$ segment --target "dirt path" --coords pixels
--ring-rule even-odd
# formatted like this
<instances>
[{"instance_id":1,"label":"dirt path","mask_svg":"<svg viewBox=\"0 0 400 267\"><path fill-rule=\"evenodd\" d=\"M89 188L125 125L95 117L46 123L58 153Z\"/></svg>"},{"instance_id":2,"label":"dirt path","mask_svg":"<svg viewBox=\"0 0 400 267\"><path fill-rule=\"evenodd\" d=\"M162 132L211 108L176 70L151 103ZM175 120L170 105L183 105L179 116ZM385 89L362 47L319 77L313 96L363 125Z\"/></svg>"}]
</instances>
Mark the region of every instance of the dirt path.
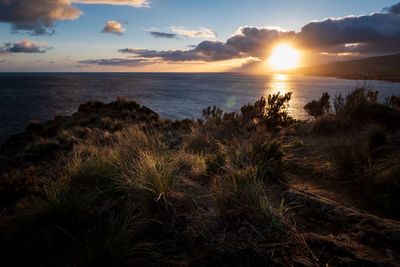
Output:
<instances>
[{"instance_id":1,"label":"dirt path","mask_svg":"<svg viewBox=\"0 0 400 267\"><path fill-rule=\"evenodd\" d=\"M329 163L329 158L323 150L324 139L306 138L296 140L288 138L284 140L285 158L288 168L290 190L285 193L285 199L289 205L295 207L292 212L295 230L299 232L311 256L311 261L317 265L356 265L360 266L371 265L400 266L400 222L379 217L382 213L371 208L362 194L350 186L346 185L344 181L339 182L334 169Z\"/></svg>"}]
</instances>

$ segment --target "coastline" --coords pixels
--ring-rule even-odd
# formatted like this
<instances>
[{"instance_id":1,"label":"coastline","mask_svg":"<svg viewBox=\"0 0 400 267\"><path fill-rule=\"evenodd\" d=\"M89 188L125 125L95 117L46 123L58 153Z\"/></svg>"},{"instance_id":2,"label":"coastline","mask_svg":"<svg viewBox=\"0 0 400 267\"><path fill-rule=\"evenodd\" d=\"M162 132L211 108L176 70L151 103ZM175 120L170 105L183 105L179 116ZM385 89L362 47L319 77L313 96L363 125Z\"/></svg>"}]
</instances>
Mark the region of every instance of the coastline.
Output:
<instances>
[{"instance_id":1,"label":"coastline","mask_svg":"<svg viewBox=\"0 0 400 267\"><path fill-rule=\"evenodd\" d=\"M395 77L391 77L389 78L380 76L357 74L328 74L308 73L286 73L288 74L301 75L305 76L318 77L327 77L340 79L353 80L374 81L382 81L394 83L400 83L400 74Z\"/></svg>"}]
</instances>

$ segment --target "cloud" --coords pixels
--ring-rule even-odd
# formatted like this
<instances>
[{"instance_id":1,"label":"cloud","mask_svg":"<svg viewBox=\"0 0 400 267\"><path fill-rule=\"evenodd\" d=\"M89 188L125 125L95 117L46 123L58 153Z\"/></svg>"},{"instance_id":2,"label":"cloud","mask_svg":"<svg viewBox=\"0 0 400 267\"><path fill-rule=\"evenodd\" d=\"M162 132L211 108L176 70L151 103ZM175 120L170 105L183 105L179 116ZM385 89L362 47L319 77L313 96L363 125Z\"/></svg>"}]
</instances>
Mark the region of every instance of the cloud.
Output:
<instances>
[{"instance_id":1,"label":"cloud","mask_svg":"<svg viewBox=\"0 0 400 267\"><path fill-rule=\"evenodd\" d=\"M215 38L216 36L215 32L213 30L202 27L201 26L200 30L190 30L186 29L183 27L179 27L171 26L170 28L174 33L187 37L207 38Z\"/></svg>"},{"instance_id":2,"label":"cloud","mask_svg":"<svg viewBox=\"0 0 400 267\"><path fill-rule=\"evenodd\" d=\"M168 33L155 31L151 31L150 34L154 37L159 38L163 38L172 39L177 37L177 34Z\"/></svg>"},{"instance_id":3,"label":"cloud","mask_svg":"<svg viewBox=\"0 0 400 267\"><path fill-rule=\"evenodd\" d=\"M157 58L162 59L165 61L197 61L195 60L209 61L204 57L202 57L198 55L193 51L195 50L169 50L163 51L143 49L131 48L125 48L127 49L123 49L119 50L119 52L127 54L135 54L135 57L151 59Z\"/></svg>"},{"instance_id":4,"label":"cloud","mask_svg":"<svg viewBox=\"0 0 400 267\"><path fill-rule=\"evenodd\" d=\"M226 60L236 58L240 58L238 51L222 42L218 41L203 41L198 45L194 48L189 50L168 50L164 51L141 49L133 48L129 48L118 50L122 53L127 53L134 54L138 57L145 58L157 58L161 59L165 61L203 61L210 62L215 61Z\"/></svg>"},{"instance_id":5,"label":"cloud","mask_svg":"<svg viewBox=\"0 0 400 267\"><path fill-rule=\"evenodd\" d=\"M202 27L198 30L190 30L186 29L183 27L178 27L172 26L168 28L174 33L161 32L158 28L154 28L150 29L150 34L155 37L158 38L166 38L171 39L180 36L195 38L215 38L216 36L215 32L213 30Z\"/></svg>"},{"instance_id":6,"label":"cloud","mask_svg":"<svg viewBox=\"0 0 400 267\"><path fill-rule=\"evenodd\" d=\"M0 47L0 54L21 53L44 53L50 49L47 45L46 43L37 44L28 40L20 40L22 41L18 41L13 44L9 43L7 43Z\"/></svg>"},{"instance_id":7,"label":"cloud","mask_svg":"<svg viewBox=\"0 0 400 267\"><path fill-rule=\"evenodd\" d=\"M10 23L13 31L28 31L34 35L54 34L54 29L53 29L55 22L65 20L73 20L78 18L84 13L76 7L71 5L71 3L94 4L128 5L135 7L149 7L149 1L145 0L66 0L0 0L0 22Z\"/></svg>"},{"instance_id":8,"label":"cloud","mask_svg":"<svg viewBox=\"0 0 400 267\"><path fill-rule=\"evenodd\" d=\"M288 41L292 41L295 37L295 33L271 27L254 27L246 26L240 28L236 34L232 36L226 41L226 45L234 48L241 53L245 53L251 56L257 56L261 57L266 55L278 42Z\"/></svg>"},{"instance_id":9,"label":"cloud","mask_svg":"<svg viewBox=\"0 0 400 267\"><path fill-rule=\"evenodd\" d=\"M295 34L291 32L285 32L274 29L267 28L247 27L243 27L238 30L239 31L225 42L208 40L200 42L198 45L188 50L171 50L161 51L144 49L130 48L118 50L122 53L127 53L134 54L138 57L149 58L159 58L165 61L203 61L208 62L260 56L266 53L269 48L265 43L272 40L276 41L280 39L288 38Z\"/></svg>"},{"instance_id":10,"label":"cloud","mask_svg":"<svg viewBox=\"0 0 400 267\"><path fill-rule=\"evenodd\" d=\"M383 9L383 11L385 11L389 13L396 14L400 14L400 3L396 4L390 7Z\"/></svg>"},{"instance_id":11,"label":"cloud","mask_svg":"<svg viewBox=\"0 0 400 267\"><path fill-rule=\"evenodd\" d=\"M71 2L75 3L88 4L100 4L119 5L126 5L136 7L150 7L150 2L147 0L72 0Z\"/></svg>"},{"instance_id":12,"label":"cloud","mask_svg":"<svg viewBox=\"0 0 400 267\"><path fill-rule=\"evenodd\" d=\"M108 21L104 27L102 31L104 33L111 33L119 35L121 35L127 30L123 28L122 29L122 24L120 22L116 21Z\"/></svg>"},{"instance_id":13,"label":"cloud","mask_svg":"<svg viewBox=\"0 0 400 267\"><path fill-rule=\"evenodd\" d=\"M399 3L380 13L373 13L369 15L354 16L354 15L341 18L329 18L318 21L313 21L303 26L299 32L285 30L275 27L257 27L247 26L239 28L237 32L225 41L214 41L206 40L201 42L197 45L186 50L154 50L134 48L125 48L118 51L125 54L132 54L131 60L140 59L156 60L160 62L211 62L238 59L242 60L251 59L260 62L268 58L273 49L277 44L287 42L300 49L322 58L330 57L365 56L400 52L400 15L398 11ZM201 36L183 28L171 27L172 31L179 35L192 36ZM140 60L135 63L140 64Z\"/></svg>"},{"instance_id":14,"label":"cloud","mask_svg":"<svg viewBox=\"0 0 400 267\"><path fill-rule=\"evenodd\" d=\"M12 30L27 30L33 32L31 33L37 35L46 34L50 34L54 32L47 30L53 26L54 21L63 20L71 20L77 18L83 14L80 10L75 7L71 6L69 0L34 0L36 1L28 0L0 0L0 22L12 23Z\"/></svg>"},{"instance_id":15,"label":"cloud","mask_svg":"<svg viewBox=\"0 0 400 267\"><path fill-rule=\"evenodd\" d=\"M364 53L369 52L379 52L383 53L400 51L400 16L392 13L374 13L370 15L358 16L351 16L335 19L330 18L320 21L314 21L304 26L298 34L298 39L303 46L312 48L316 50L324 51L328 50L334 52L343 52L347 51ZM355 46L346 46L346 44L359 44Z\"/></svg>"},{"instance_id":16,"label":"cloud","mask_svg":"<svg viewBox=\"0 0 400 267\"><path fill-rule=\"evenodd\" d=\"M127 58L112 58L110 59L103 59L87 60L83 60L79 61L79 64L83 64L88 65L92 64L106 66L139 66L154 63L150 61L145 59L133 58L135 59Z\"/></svg>"}]
</instances>

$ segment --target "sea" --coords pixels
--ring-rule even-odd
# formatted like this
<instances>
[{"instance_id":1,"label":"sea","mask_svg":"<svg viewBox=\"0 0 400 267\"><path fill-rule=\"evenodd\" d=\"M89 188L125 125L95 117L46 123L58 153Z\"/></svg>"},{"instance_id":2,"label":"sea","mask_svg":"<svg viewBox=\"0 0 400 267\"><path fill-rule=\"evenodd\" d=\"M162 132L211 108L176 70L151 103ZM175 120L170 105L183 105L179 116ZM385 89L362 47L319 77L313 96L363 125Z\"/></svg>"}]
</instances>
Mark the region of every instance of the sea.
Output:
<instances>
[{"instance_id":1,"label":"sea","mask_svg":"<svg viewBox=\"0 0 400 267\"><path fill-rule=\"evenodd\" d=\"M297 119L308 119L307 115L303 108L305 104L314 99L318 99L323 92L327 92L332 96L340 92L345 92L357 86L366 86L380 92L381 99L393 95L400 95L400 83L394 83L379 81L349 80L325 77L316 77L278 74L260 75L233 73L0 73L0 144L4 143L7 138L11 135L23 132L30 120L35 120L42 122L52 119L57 115L70 115L77 111L79 105L91 100L101 100L105 102L115 101L118 96L124 96L152 109L162 117L171 119L196 118L201 117L202 110L211 105L215 105L228 112L238 110L242 105L253 102L262 97L271 94L292 92L292 98L289 108L289 113Z\"/></svg>"}]
</instances>

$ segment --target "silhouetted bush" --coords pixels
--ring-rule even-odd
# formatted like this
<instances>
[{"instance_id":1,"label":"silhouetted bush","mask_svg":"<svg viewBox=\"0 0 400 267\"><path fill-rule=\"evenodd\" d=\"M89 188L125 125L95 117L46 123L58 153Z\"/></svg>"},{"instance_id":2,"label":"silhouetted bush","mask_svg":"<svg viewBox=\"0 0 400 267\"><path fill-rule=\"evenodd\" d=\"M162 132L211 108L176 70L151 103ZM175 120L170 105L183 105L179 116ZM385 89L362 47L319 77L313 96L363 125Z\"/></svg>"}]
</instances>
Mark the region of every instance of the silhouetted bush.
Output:
<instances>
[{"instance_id":1,"label":"silhouetted bush","mask_svg":"<svg viewBox=\"0 0 400 267\"><path fill-rule=\"evenodd\" d=\"M314 100L308 103L304 106L304 108L309 115L317 119L318 118L323 116L329 113L330 109L330 98L329 94L325 92L326 93L323 93L320 99L321 100Z\"/></svg>"},{"instance_id":2,"label":"silhouetted bush","mask_svg":"<svg viewBox=\"0 0 400 267\"><path fill-rule=\"evenodd\" d=\"M287 93L281 96L279 92L277 94L268 96L268 100L262 97L253 104L249 104L245 105L241 108L242 122L244 124L255 122L257 124L265 125L270 130L280 129L282 127L288 126L294 123L295 121L292 117L288 115L287 109L292 93Z\"/></svg>"},{"instance_id":3,"label":"silhouetted bush","mask_svg":"<svg viewBox=\"0 0 400 267\"><path fill-rule=\"evenodd\" d=\"M222 121L223 113L224 113L223 110L215 106L210 106L205 109L203 109L202 113L206 120L207 121L212 121L216 124L221 124L223 120Z\"/></svg>"},{"instance_id":4,"label":"silhouetted bush","mask_svg":"<svg viewBox=\"0 0 400 267\"><path fill-rule=\"evenodd\" d=\"M365 87L355 88L355 89L348 92L344 95L341 93L337 94L333 100L334 104L334 109L336 117L340 119L353 118L362 112L368 105L372 104L376 104L378 99L378 92L367 89Z\"/></svg>"},{"instance_id":5,"label":"silhouetted bush","mask_svg":"<svg viewBox=\"0 0 400 267\"><path fill-rule=\"evenodd\" d=\"M386 103L390 105L393 108L399 109L400 107L400 96L396 96L395 95L391 96L392 97L386 99Z\"/></svg>"},{"instance_id":6,"label":"silhouetted bush","mask_svg":"<svg viewBox=\"0 0 400 267\"><path fill-rule=\"evenodd\" d=\"M309 115L313 116L317 119L313 124L312 129L313 133L326 134L337 132L337 130L346 130L351 129L359 125L364 125L368 123L380 123L393 128L400 126L400 112L394 108L398 100L395 96L386 99L386 105L378 102L378 92L363 87L359 87L344 94L340 93L336 94L333 100L333 112L329 112L329 95L325 92L319 101L314 100L305 105L305 109Z\"/></svg>"},{"instance_id":7,"label":"silhouetted bush","mask_svg":"<svg viewBox=\"0 0 400 267\"><path fill-rule=\"evenodd\" d=\"M323 116L325 117L321 117L313 122L311 129L312 132L316 134L320 134L325 135L331 134L337 132L337 130L342 128L343 127L343 123L334 116Z\"/></svg>"}]
</instances>

